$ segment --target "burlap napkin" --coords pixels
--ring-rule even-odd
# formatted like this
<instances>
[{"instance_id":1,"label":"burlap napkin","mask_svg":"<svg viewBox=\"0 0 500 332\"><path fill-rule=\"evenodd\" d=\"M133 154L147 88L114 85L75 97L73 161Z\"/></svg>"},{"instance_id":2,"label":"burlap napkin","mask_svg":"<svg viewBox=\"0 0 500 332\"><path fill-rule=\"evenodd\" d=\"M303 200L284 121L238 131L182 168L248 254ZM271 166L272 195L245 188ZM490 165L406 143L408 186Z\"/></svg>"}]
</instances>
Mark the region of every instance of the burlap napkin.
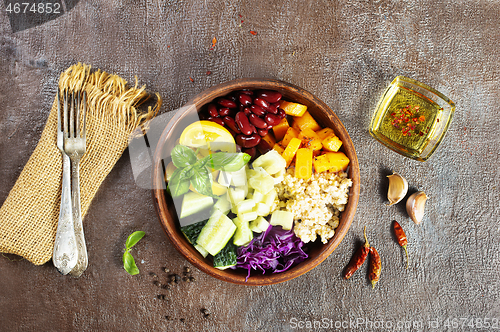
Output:
<instances>
[{"instance_id":1,"label":"burlap napkin","mask_svg":"<svg viewBox=\"0 0 500 332\"><path fill-rule=\"evenodd\" d=\"M59 89L79 90L84 89L87 93L87 151L81 160L80 170L81 202L82 218L86 215L91 202L101 184L128 145L129 135L138 127L155 116L161 104L161 98L157 94L157 101L154 107L148 107L147 111L141 112L137 107L148 99L149 95L145 92L145 88L128 87L127 82L118 76L97 70L92 72L89 66L80 63L70 67L60 76ZM36 265L41 265L51 259L59 214L62 174L62 158L56 144L57 112L57 105L55 101L38 144L0 210L0 252L20 255Z\"/></svg>"}]
</instances>

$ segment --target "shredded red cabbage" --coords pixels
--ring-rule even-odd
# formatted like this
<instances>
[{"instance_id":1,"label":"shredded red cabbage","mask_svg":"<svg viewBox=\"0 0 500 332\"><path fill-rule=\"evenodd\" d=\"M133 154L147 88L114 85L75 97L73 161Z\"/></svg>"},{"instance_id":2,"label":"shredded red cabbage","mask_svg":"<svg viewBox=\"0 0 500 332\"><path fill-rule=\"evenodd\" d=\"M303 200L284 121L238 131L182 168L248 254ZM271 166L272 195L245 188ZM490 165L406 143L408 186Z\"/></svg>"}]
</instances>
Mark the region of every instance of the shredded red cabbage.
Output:
<instances>
[{"instance_id":1,"label":"shredded red cabbage","mask_svg":"<svg viewBox=\"0 0 500 332\"><path fill-rule=\"evenodd\" d=\"M246 246L239 247L237 251L237 263L236 267L243 268L248 270L247 281L252 270L260 270L264 273L268 270L272 270L273 274L285 271L295 264L299 263L305 260L308 256L302 248L304 244L294 233L293 230L283 230L281 226L272 226L270 225L267 230L258 236L253 238L251 242Z\"/></svg>"}]
</instances>

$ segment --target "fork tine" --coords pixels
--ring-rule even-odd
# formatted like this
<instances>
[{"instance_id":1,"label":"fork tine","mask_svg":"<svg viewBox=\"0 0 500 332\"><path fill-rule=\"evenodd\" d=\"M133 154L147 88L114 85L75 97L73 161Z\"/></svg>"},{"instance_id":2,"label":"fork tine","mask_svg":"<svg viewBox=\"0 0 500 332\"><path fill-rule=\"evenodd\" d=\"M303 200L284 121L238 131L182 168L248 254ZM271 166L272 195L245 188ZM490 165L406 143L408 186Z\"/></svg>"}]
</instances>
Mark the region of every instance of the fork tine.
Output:
<instances>
[{"instance_id":1,"label":"fork tine","mask_svg":"<svg viewBox=\"0 0 500 332\"><path fill-rule=\"evenodd\" d=\"M57 97L56 95L57 103L57 131L60 132L62 131L61 113L60 96L59 87L57 90Z\"/></svg>"},{"instance_id":2,"label":"fork tine","mask_svg":"<svg viewBox=\"0 0 500 332\"><path fill-rule=\"evenodd\" d=\"M73 138L74 136L74 125L75 101L75 97L74 93L75 92L71 93L71 105L70 109L69 128L69 137Z\"/></svg>"},{"instance_id":3,"label":"fork tine","mask_svg":"<svg viewBox=\"0 0 500 332\"><path fill-rule=\"evenodd\" d=\"M80 92L77 92L77 101L75 119L75 137L80 137L80 119L81 107L81 103Z\"/></svg>"},{"instance_id":4,"label":"fork tine","mask_svg":"<svg viewBox=\"0 0 500 332\"><path fill-rule=\"evenodd\" d=\"M63 128L65 137L68 137L68 95L68 91L66 90L63 95L63 103L64 101L63 108Z\"/></svg>"},{"instance_id":5,"label":"fork tine","mask_svg":"<svg viewBox=\"0 0 500 332\"><path fill-rule=\"evenodd\" d=\"M83 104L82 121L82 126L81 131L82 137L85 137L86 133L86 118L87 104L86 95L86 91L84 91L83 94Z\"/></svg>"}]
</instances>

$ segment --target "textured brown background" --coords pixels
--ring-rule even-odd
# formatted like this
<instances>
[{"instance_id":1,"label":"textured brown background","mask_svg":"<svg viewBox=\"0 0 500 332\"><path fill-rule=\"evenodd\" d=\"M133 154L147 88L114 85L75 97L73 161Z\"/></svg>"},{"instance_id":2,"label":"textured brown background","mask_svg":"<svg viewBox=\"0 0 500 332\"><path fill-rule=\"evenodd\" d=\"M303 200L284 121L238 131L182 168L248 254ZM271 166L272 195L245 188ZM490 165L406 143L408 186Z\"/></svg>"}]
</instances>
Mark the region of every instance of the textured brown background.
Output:
<instances>
[{"instance_id":1,"label":"textured brown background","mask_svg":"<svg viewBox=\"0 0 500 332\"><path fill-rule=\"evenodd\" d=\"M84 222L91 266L79 280L59 275L51 263L38 267L26 261L12 262L0 256L0 327L1 331L294 331L290 319L331 321L380 320L393 323L394 329L358 328L339 328L343 330L444 331L445 319L476 318L500 318L500 228L499 113L500 4L495 1L364 1L348 2L316 1L258 1L241 4L214 0L97 1L63 1L68 12L28 28L28 22L15 23L16 15L6 16L4 1L0 5L0 204L4 200L37 143L53 100L59 73L79 60L132 81L136 74L141 82L164 97L163 113L179 107L193 95L218 83L241 77L267 77L281 79L303 87L327 103L343 121L357 149L362 179L360 203L352 228L338 249L316 269L292 281L273 286L253 288L224 283L192 269L197 282L180 284L167 291L155 286L149 272L155 272L163 283L166 279L162 266L179 273L189 264L176 252L165 237L155 215L150 192L135 185L127 151L101 187ZM445 93L458 107L451 128L436 154L426 164L406 159L386 149L369 136L367 129L375 104L390 81L400 74L422 81ZM385 207L386 175L396 170L408 179L412 191L423 189L430 195L423 223L418 227L409 220L402 205ZM366 277L366 266L347 282L339 276L359 242L364 224L383 259L382 279L373 291ZM141 273L132 277L125 273L120 260L127 235L138 229L148 233L134 251ZM410 269L404 270L404 254L391 235L390 222L395 217L406 230L409 239ZM424 327L398 329L396 324L407 321L421 321ZM437 330L427 327L434 319L441 326ZM205 308L212 314L206 319L199 310ZM218 40L214 50L209 50L213 36ZM465 326L453 330L472 331L477 329ZM166 294L166 300L156 299L158 294Z\"/></svg>"}]
</instances>

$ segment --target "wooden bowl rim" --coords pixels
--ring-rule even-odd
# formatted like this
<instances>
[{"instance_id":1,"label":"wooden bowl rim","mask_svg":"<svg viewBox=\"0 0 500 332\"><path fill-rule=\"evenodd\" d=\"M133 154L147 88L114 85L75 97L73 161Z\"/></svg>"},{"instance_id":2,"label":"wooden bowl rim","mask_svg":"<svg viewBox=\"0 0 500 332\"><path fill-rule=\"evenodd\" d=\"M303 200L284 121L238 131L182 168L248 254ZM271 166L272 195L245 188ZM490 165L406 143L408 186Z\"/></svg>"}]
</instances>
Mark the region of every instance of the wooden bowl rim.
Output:
<instances>
[{"instance_id":1,"label":"wooden bowl rim","mask_svg":"<svg viewBox=\"0 0 500 332\"><path fill-rule=\"evenodd\" d=\"M152 179L153 185L152 195L155 208L161 225L172 244L191 264L207 274L224 281L242 285L257 286L269 285L279 283L293 279L315 268L333 252L341 242L352 224L359 199L360 183L360 174L358 161L355 149L349 134L336 114L323 102L307 91L297 86L280 80L261 78L241 78L214 86L198 94L187 103L188 107L180 114L171 119L163 131L154 154ZM340 134L346 153L350 159L350 177L353 183L349 193L349 199L345 209L341 214L341 221L345 222L337 228L334 236L324 247L316 257L311 258L284 272L273 274L253 274L245 282L245 276L233 273L229 270L220 270L209 265L201 259L199 254L194 253L195 249L187 247L184 243L183 237L172 222L169 223L169 212L166 208L166 198L164 189L160 189L164 180L160 156L165 142L172 130L183 118L188 112L193 111L193 107L199 108L216 98L244 88L249 89L264 89L287 90L291 93L300 95L324 111L333 124L335 132Z\"/></svg>"}]
</instances>

